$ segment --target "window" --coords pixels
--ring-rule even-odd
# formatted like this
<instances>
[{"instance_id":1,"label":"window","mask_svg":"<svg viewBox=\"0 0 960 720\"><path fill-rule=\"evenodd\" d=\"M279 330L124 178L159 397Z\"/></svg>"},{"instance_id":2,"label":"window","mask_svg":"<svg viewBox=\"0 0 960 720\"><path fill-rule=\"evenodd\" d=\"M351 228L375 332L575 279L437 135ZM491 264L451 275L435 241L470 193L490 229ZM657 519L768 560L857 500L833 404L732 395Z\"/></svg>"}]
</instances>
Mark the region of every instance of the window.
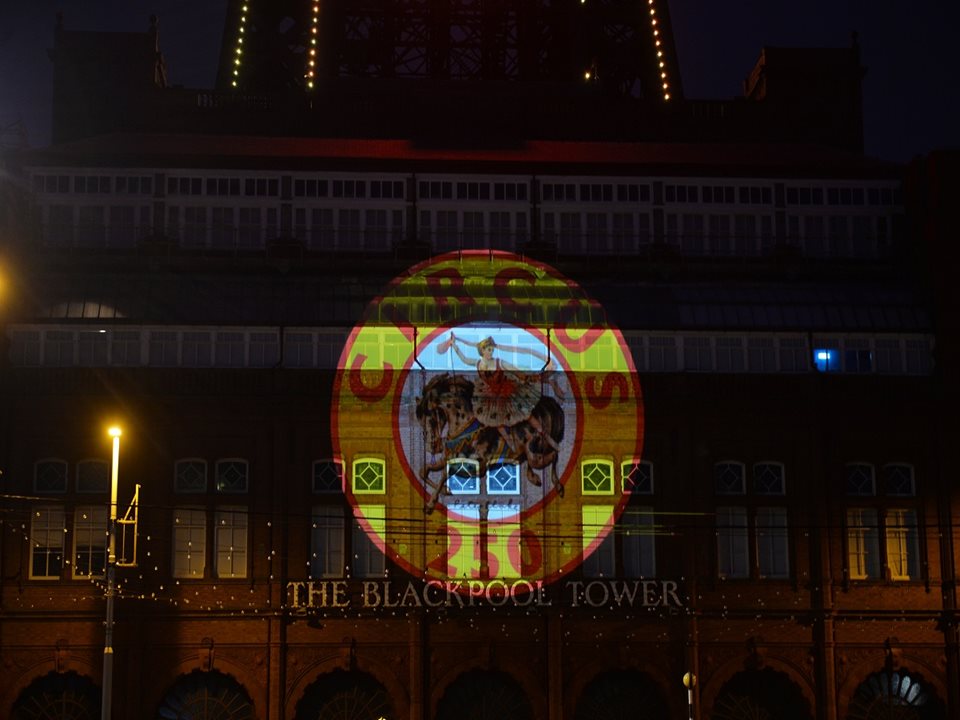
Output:
<instances>
[{"instance_id":1,"label":"window","mask_svg":"<svg viewBox=\"0 0 960 720\"><path fill-rule=\"evenodd\" d=\"M873 465L866 463L849 463L845 469L844 491L856 506L846 508L847 562L847 575L850 580L873 580L885 578L892 580L913 580L921 578L920 531L917 508L909 506L916 493L913 469L911 465L903 463L891 463L883 467L882 483L878 489Z\"/></svg>"},{"instance_id":2,"label":"window","mask_svg":"<svg viewBox=\"0 0 960 720\"><path fill-rule=\"evenodd\" d=\"M344 512L340 506L328 505L320 505L313 508L312 517L310 571L312 578L331 577L339 577L343 576L344 554Z\"/></svg>"},{"instance_id":3,"label":"window","mask_svg":"<svg viewBox=\"0 0 960 720\"><path fill-rule=\"evenodd\" d=\"M708 371L713 369L713 362L710 337L683 337L684 370L701 371Z\"/></svg>"},{"instance_id":4,"label":"window","mask_svg":"<svg viewBox=\"0 0 960 720\"><path fill-rule=\"evenodd\" d=\"M362 505L359 509L363 514L363 520L357 517L353 519L351 540L352 546L352 576L359 578L382 577L385 571L385 556L371 536L382 537L385 531L385 506L379 505Z\"/></svg>"},{"instance_id":5,"label":"window","mask_svg":"<svg viewBox=\"0 0 960 720\"><path fill-rule=\"evenodd\" d=\"M64 511L62 507L40 506L32 509L30 534L31 562L30 578L35 579L59 579L62 570L65 529Z\"/></svg>"},{"instance_id":6,"label":"window","mask_svg":"<svg viewBox=\"0 0 960 720\"><path fill-rule=\"evenodd\" d=\"M716 509L718 564L718 573L721 578L749 578L748 537L747 512L745 507L729 507L723 506Z\"/></svg>"},{"instance_id":7,"label":"window","mask_svg":"<svg viewBox=\"0 0 960 720\"><path fill-rule=\"evenodd\" d=\"M216 533L215 537L216 555L216 563L215 568L216 576L220 578L243 578L247 576L248 513L244 508L223 507L216 511Z\"/></svg>"},{"instance_id":8,"label":"window","mask_svg":"<svg viewBox=\"0 0 960 720\"><path fill-rule=\"evenodd\" d=\"M613 463L605 460L592 460L581 463L582 491L583 495L614 495L613 470Z\"/></svg>"},{"instance_id":9,"label":"window","mask_svg":"<svg viewBox=\"0 0 960 720\"><path fill-rule=\"evenodd\" d=\"M756 542L759 577L764 578L789 578L788 530L786 509L782 507L758 507L756 513Z\"/></svg>"},{"instance_id":10,"label":"window","mask_svg":"<svg viewBox=\"0 0 960 720\"><path fill-rule=\"evenodd\" d=\"M639 504L642 495L636 494L629 499L628 504L619 521L618 538L620 540L623 572L621 576L629 578L656 576L654 507ZM650 467L652 478L652 468L649 463L640 463Z\"/></svg>"},{"instance_id":11,"label":"window","mask_svg":"<svg viewBox=\"0 0 960 720\"><path fill-rule=\"evenodd\" d=\"M94 331L79 331L78 336L78 364L87 367L101 367L107 365L109 339L106 332Z\"/></svg>"},{"instance_id":12,"label":"window","mask_svg":"<svg viewBox=\"0 0 960 720\"><path fill-rule=\"evenodd\" d=\"M488 466L487 475L487 493L493 495L516 495L520 493L520 466L516 463L498 463Z\"/></svg>"},{"instance_id":13,"label":"window","mask_svg":"<svg viewBox=\"0 0 960 720\"><path fill-rule=\"evenodd\" d=\"M879 531L877 512L874 508L851 508L846 511L848 558L848 575L850 579L875 579L880 577Z\"/></svg>"},{"instance_id":14,"label":"window","mask_svg":"<svg viewBox=\"0 0 960 720\"><path fill-rule=\"evenodd\" d=\"M583 563L583 573L585 577L614 577L616 573L616 551L614 533L607 531L613 525L613 505L585 505L581 507L582 514L582 537L583 551L585 555ZM597 545L597 540L605 531L607 535Z\"/></svg>"},{"instance_id":15,"label":"window","mask_svg":"<svg viewBox=\"0 0 960 720\"><path fill-rule=\"evenodd\" d=\"M480 493L479 464L476 460L461 458L455 458L447 462L447 490L452 494L457 495L476 494Z\"/></svg>"},{"instance_id":16,"label":"window","mask_svg":"<svg viewBox=\"0 0 960 720\"><path fill-rule=\"evenodd\" d=\"M114 330L111 334L111 344L110 348L111 364L117 366L136 366L141 364L141 336L139 331L133 330Z\"/></svg>"},{"instance_id":17,"label":"window","mask_svg":"<svg viewBox=\"0 0 960 720\"><path fill-rule=\"evenodd\" d=\"M714 472L715 493L719 496L740 496L740 504L736 506L724 505L716 509L718 575L722 578L766 578L781 579L790 577L788 513L785 507L770 506L771 499L784 496L786 491L784 465L776 462L760 462L753 465L751 486L746 487L745 466L737 462L722 462L715 465Z\"/></svg>"},{"instance_id":18,"label":"window","mask_svg":"<svg viewBox=\"0 0 960 720\"><path fill-rule=\"evenodd\" d=\"M343 490L342 464L336 461L330 460L322 460L313 463L312 474L312 492L317 494L330 493L341 493Z\"/></svg>"},{"instance_id":19,"label":"window","mask_svg":"<svg viewBox=\"0 0 960 720\"><path fill-rule=\"evenodd\" d=\"M110 488L110 466L107 462L98 460L87 460L77 463L77 493L107 493Z\"/></svg>"},{"instance_id":20,"label":"window","mask_svg":"<svg viewBox=\"0 0 960 720\"><path fill-rule=\"evenodd\" d=\"M74 526L73 530L74 546L74 564L73 571L74 577L102 577L105 571L106 563L107 537L107 508L103 506L82 506L76 508L74 515Z\"/></svg>"},{"instance_id":21,"label":"window","mask_svg":"<svg viewBox=\"0 0 960 720\"><path fill-rule=\"evenodd\" d=\"M181 364L185 367L211 367L213 359L213 345L210 332L184 331L183 336Z\"/></svg>"},{"instance_id":22,"label":"window","mask_svg":"<svg viewBox=\"0 0 960 720\"><path fill-rule=\"evenodd\" d=\"M175 493L205 493L207 488L207 478L206 474L207 468L206 461L198 459L186 459L175 462Z\"/></svg>"},{"instance_id":23,"label":"window","mask_svg":"<svg viewBox=\"0 0 960 720\"><path fill-rule=\"evenodd\" d=\"M312 333L306 332L286 332L283 336L283 355L285 367L311 367L315 366L314 353L314 337Z\"/></svg>"},{"instance_id":24,"label":"window","mask_svg":"<svg viewBox=\"0 0 960 720\"><path fill-rule=\"evenodd\" d=\"M714 478L715 492L720 495L741 495L745 494L744 465L741 463L725 462L716 464L714 470Z\"/></svg>"},{"instance_id":25,"label":"window","mask_svg":"<svg viewBox=\"0 0 960 720\"><path fill-rule=\"evenodd\" d=\"M840 370L840 353L838 349L834 348L816 348L813 352L813 359L814 365L819 372L835 372Z\"/></svg>"},{"instance_id":26,"label":"window","mask_svg":"<svg viewBox=\"0 0 960 720\"><path fill-rule=\"evenodd\" d=\"M246 493L248 489L248 464L246 460L240 459L223 459L216 462L216 491L220 493Z\"/></svg>"},{"instance_id":27,"label":"window","mask_svg":"<svg viewBox=\"0 0 960 720\"><path fill-rule=\"evenodd\" d=\"M352 487L354 494L377 494L386 492L385 462L379 459L364 458L353 461Z\"/></svg>"},{"instance_id":28,"label":"window","mask_svg":"<svg viewBox=\"0 0 960 720\"><path fill-rule=\"evenodd\" d=\"M10 356L11 364L15 366L40 366L41 345L40 331L12 331L11 336L11 343Z\"/></svg>"},{"instance_id":29,"label":"window","mask_svg":"<svg viewBox=\"0 0 960 720\"><path fill-rule=\"evenodd\" d=\"M149 351L149 364L155 366L176 366L178 362L178 333L175 331L152 331L150 334Z\"/></svg>"},{"instance_id":30,"label":"window","mask_svg":"<svg viewBox=\"0 0 960 720\"><path fill-rule=\"evenodd\" d=\"M785 495L784 465L777 463L758 463L754 465L754 493L761 495Z\"/></svg>"},{"instance_id":31,"label":"window","mask_svg":"<svg viewBox=\"0 0 960 720\"><path fill-rule=\"evenodd\" d=\"M203 509L189 508L176 508L174 512L173 527L173 576L177 578L189 578L198 579L203 578L205 566L206 532L206 514Z\"/></svg>"},{"instance_id":32,"label":"window","mask_svg":"<svg viewBox=\"0 0 960 720\"><path fill-rule=\"evenodd\" d=\"M622 488L624 493L649 495L653 493L653 467L651 463L646 461L633 461L622 463L621 467L622 479Z\"/></svg>"},{"instance_id":33,"label":"window","mask_svg":"<svg viewBox=\"0 0 960 720\"><path fill-rule=\"evenodd\" d=\"M215 362L218 367L243 367L245 364L245 340L243 332L216 332L215 358Z\"/></svg>"},{"instance_id":34,"label":"window","mask_svg":"<svg viewBox=\"0 0 960 720\"><path fill-rule=\"evenodd\" d=\"M61 460L50 459L38 461L34 467L34 491L38 493L65 493L67 489L67 463Z\"/></svg>"}]
</instances>

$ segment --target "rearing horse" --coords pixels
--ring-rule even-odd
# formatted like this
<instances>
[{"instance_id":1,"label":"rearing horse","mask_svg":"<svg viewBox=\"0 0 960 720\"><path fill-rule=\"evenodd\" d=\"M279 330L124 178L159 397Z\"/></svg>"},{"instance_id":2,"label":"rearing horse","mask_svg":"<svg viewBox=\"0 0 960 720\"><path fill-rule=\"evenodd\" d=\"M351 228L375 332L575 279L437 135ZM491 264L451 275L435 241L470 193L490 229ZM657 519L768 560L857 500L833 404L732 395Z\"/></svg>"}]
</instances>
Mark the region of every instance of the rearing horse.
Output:
<instances>
[{"instance_id":1,"label":"rearing horse","mask_svg":"<svg viewBox=\"0 0 960 720\"><path fill-rule=\"evenodd\" d=\"M558 454L554 448L563 440L565 422L562 408L554 398L543 395L532 410L535 423L525 420L502 429L481 424L475 417L472 404L474 384L460 375L444 374L430 379L416 403L416 417L422 428L425 446L438 459L425 462L420 474L422 480L432 491L424 512L431 513L446 487L446 468L448 460L456 457L477 460L482 475L491 464L510 462L525 465L525 478L534 485L541 485L541 478L533 471L551 467L551 483L561 497L564 490L556 470ZM435 483L430 478L431 472L443 472L441 480ZM549 434L552 444L542 435Z\"/></svg>"}]
</instances>

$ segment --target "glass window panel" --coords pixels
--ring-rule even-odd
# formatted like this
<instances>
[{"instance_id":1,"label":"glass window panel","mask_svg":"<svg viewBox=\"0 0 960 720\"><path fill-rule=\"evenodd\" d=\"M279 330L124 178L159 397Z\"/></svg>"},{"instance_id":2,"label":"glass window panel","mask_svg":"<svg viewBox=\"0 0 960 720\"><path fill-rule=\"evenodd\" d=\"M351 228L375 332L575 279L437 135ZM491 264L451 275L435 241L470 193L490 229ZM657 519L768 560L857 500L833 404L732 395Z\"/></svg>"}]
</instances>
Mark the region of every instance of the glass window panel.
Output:
<instances>
[{"instance_id":1,"label":"glass window panel","mask_svg":"<svg viewBox=\"0 0 960 720\"><path fill-rule=\"evenodd\" d=\"M342 577L344 573L344 536L345 526L343 509L339 506L321 505L313 508L312 520L310 569L311 577Z\"/></svg>"},{"instance_id":2,"label":"glass window panel","mask_svg":"<svg viewBox=\"0 0 960 720\"><path fill-rule=\"evenodd\" d=\"M881 571L879 533L877 511L872 508L849 508L846 513L847 527L847 554L848 562L847 567L849 579L879 579Z\"/></svg>"},{"instance_id":3,"label":"glass window panel","mask_svg":"<svg viewBox=\"0 0 960 720\"><path fill-rule=\"evenodd\" d=\"M73 573L75 577L101 577L105 574L107 539L107 506L79 506L74 513L74 525L73 529L74 549Z\"/></svg>"},{"instance_id":4,"label":"glass window panel","mask_svg":"<svg viewBox=\"0 0 960 720\"><path fill-rule=\"evenodd\" d=\"M243 578L247 576L248 512L243 508L224 508L218 510L216 514L216 529L215 534L216 552L215 571L218 578Z\"/></svg>"},{"instance_id":5,"label":"glass window panel","mask_svg":"<svg viewBox=\"0 0 960 720\"><path fill-rule=\"evenodd\" d=\"M174 509L173 529L173 577L200 579L204 577L206 542L206 513L203 509L178 508Z\"/></svg>"},{"instance_id":6,"label":"glass window panel","mask_svg":"<svg viewBox=\"0 0 960 720\"><path fill-rule=\"evenodd\" d=\"M32 508L30 532L31 562L30 578L36 579L59 578L62 571L65 530L65 520L63 507L40 506Z\"/></svg>"},{"instance_id":7,"label":"glass window panel","mask_svg":"<svg viewBox=\"0 0 960 720\"><path fill-rule=\"evenodd\" d=\"M718 563L718 573L721 578L749 578L747 511L745 507L718 507L716 511L716 524Z\"/></svg>"}]
</instances>

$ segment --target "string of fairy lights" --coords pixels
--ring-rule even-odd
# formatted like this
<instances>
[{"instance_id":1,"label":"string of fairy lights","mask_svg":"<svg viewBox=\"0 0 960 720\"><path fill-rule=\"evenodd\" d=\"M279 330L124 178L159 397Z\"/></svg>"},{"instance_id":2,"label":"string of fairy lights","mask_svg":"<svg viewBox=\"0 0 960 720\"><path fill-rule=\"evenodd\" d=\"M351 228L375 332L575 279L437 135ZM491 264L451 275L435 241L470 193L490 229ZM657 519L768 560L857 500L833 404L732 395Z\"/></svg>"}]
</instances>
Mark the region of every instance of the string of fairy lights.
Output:
<instances>
[{"instance_id":1,"label":"string of fairy lights","mask_svg":"<svg viewBox=\"0 0 960 720\"><path fill-rule=\"evenodd\" d=\"M671 99L671 84L664 52L665 35L661 33L662 19L658 14L655 0L647 0L650 30L655 52L661 95L665 102ZM305 53L303 80L306 89L313 90L316 82L320 7L319 0L308 0L310 7L309 43ZM233 53L231 87L239 88L244 58L244 42L247 32L252 0L248 0L241 5ZM584 73L584 77L587 81L594 79L596 72L592 69L587 69ZM586 5L588 0L581 0L581 5Z\"/></svg>"},{"instance_id":2,"label":"string of fairy lights","mask_svg":"<svg viewBox=\"0 0 960 720\"><path fill-rule=\"evenodd\" d=\"M266 572L239 578L172 578L156 559L170 553L159 551L158 542L167 542L163 532L142 532L139 567L123 571L118 579L118 595L122 600L163 605L184 617L208 614L231 618L281 618L306 622L336 620L359 627L372 618L404 620L419 617L425 607L382 605L371 607L333 607L312 609L307 613L288 601L286 588L281 589L282 602L272 601L278 581L276 566L281 560L274 548L274 532L286 529L261 517L268 542L261 545ZM622 606L611 603L605 607L555 608L562 618L624 621L696 618L712 624L712 637L719 641L738 641L778 630L787 631L809 623L816 614L810 593L820 591L803 576L794 581L775 583L761 593L755 587L703 577L682 590L684 607L675 608ZM77 610L104 597L105 583L101 576L74 577L75 583L68 585L41 580L25 583L23 567L19 574L6 578L20 584L20 591L10 598L20 611L35 612L67 609L61 604L67 595ZM459 621L478 631L499 614L509 618L543 615L542 606L488 606L480 602L475 605L430 607L430 622ZM937 608L892 611L879 602L844 611L835 621L860 623L856 628L863 637L874 637L878 631L894 634L882 624L922 620L937 613ZM638 639L669 642L674 636L669 621L658 627L647 624L606 639ZM6 518L0 522L32 546L27 524ZM377 577L357 577L352 580L408 580L409 576L387 568ZM568 628L563 631L565 644L584 642L583 635ZM596 643L604 643L606 627L594 628ZM292 579L310 578L311 557L306 559L306 574ZM281 526L308 515L292 513ZM579 535L559 533L553 537L579 539ZM83 579L90 590L77 592ZM166 506L152 506L146 509L154 513ZM509 637L510 625L504 625L502 635ZM687 518L682 524L695 523L697 518ZM64 550L64 564L69 567L68 553ZM399 520L406 523L417 519L413 517ZM351 579L349 565L344 579ZM686 576L679 576L679 582L686 584ZM253 517L267 513L250 512ZM285 574L296 573L284 567Z\"/></svg>"},{"instance_id":3,"label":"string of fairy lights","mask_svg":"<svg viewBox=\"0 0 960 720\"><path fill-rule=\"evenodd\" d=\"M246 31L249 9L251 0L249 0L241 5L241 9L234 52L231 86L235 88L238 87L241 73L244 39Z\"/></svg>"}]
</instances>

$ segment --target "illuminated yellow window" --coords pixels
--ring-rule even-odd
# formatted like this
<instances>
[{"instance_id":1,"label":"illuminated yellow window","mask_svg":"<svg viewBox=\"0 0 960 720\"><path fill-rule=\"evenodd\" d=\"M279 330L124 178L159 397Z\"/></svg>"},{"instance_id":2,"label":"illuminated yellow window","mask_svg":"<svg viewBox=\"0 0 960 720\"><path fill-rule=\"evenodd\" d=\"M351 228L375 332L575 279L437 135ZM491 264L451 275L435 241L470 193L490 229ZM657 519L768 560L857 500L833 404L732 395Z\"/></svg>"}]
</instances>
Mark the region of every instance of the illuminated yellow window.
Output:
<instances>
[{"instance_id":1,"label":"illuminated yellow window","mask_svg":"<svg viewBox=\"0 0 960 720\"><path fill-rule=\"evenodd\" d=\"M581 463L582 491L583 495L614 495L613 463L606 460L589 460Z\"/></svg>"},{"instance_id":2,"label":"illuminated yellow window","mask_svg":"<svg viewBox=\"0 0 960 720\"><path fill-rule=\"evenodd\" d=\"M352 484L354 494L377 494L386 492L386 482L385 463L382 459L370 458L359 458L353 461Z\"/></svg>"}]
</instances>

